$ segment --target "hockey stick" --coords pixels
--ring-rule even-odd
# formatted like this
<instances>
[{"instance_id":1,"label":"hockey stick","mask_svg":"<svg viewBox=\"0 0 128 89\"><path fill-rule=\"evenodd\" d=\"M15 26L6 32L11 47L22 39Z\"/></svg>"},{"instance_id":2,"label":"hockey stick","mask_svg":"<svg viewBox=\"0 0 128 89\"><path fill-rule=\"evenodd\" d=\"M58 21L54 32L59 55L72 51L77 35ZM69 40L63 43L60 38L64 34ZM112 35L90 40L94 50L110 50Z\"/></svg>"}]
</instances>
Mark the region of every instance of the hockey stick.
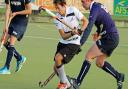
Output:
<instances>
[{"instance_id":1,"label":"hockey stick","mask_svg":"<svg viewBox=\"0 0 128 89\"><path fill-rule=\"evenodd\" d=\"M47 8L43 8L43 6L41 6L40 8L39 6L39 11L43 10L44 11L49 14L49 15L63 24L72 30L74 30L74 28L69 25L64 21L59 18L52 12L48 9Z\"/></svg>"},{"instance_id":2,"label":"hockey stick","mask_svg":"<svg viewBox=\"0 0 128 89\"><path fill-rule=\"evenodd\" d=\"M46 86L55 75L57 73L53 72L44 82L43 80L39 82L39 87L43 88L44 87Z\"/></svg>"},{"instance_id":3,"label":"hockey stick","mask_svg":"<svg viewBox=\"0 0 128 89\"><path fill-rule=\"evenodd\" d=\"M0 46L0 54L2 52L3 46L5 42L7 34L7 32L5 32L4 35L3 39ZM13 18L13 16L10 16L8 22L8 29L9 27L10 23Z\"/></svg>"},{"instance_id":4,"label":"hockey stick","mask_svg":"<svg viewBox=\"0 0 128 89\"><path fill-rule=\"evenodd\" d=\"M48 9L43 7L44 6L37 6L33 4L32 5L32 10L37 10L39 12L43 11L42 10L46 12L48 14L53 18L57 20L69 28L69 29L74 30L74 27L72 27L69 25L64 21L57 17L53 12Z\"/></svg>"}]
</instances>

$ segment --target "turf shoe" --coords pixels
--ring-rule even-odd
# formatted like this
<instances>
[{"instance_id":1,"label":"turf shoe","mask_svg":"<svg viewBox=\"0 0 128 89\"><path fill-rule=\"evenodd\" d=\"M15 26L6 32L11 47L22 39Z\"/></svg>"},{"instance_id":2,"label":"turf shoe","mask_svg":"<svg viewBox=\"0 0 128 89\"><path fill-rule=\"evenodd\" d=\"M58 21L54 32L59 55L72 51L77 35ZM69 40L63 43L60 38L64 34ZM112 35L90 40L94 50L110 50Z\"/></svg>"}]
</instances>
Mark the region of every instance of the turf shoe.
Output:
<instances>
[{"instance_id":1,"label":"turf shoe","mask_svg":"<svg viewBox=\"0 0 128 89\"><path fill-rule=\"evenodd\" d=\"M72 86L68 86L67 83L60 83L59 81L57 89L73 89L73 87Z\"/></svg>"},{"instance_id":2,"label":"turf shoe","mask_svg":"<svg viewBox=\"0 0 128 89\"><path fill-rule=\"evenodd\" d=\"M11 74L10 70L6 68L8 67L5 66L4 67L0 69L0 74Z\"/></svg>"},{"instance_id":3,"label":"turf shoe","mask_svg":"<svg viewBox=\"0 0 128 89\"><path fill-rule=\"evenodd\" d=\"M26 57L22 56L20 61L17 61L16 69L15 72L16 72L20 71L22 67L26 60Z\"/></svg>"},{"instance_id":4,"label":"turf shoe","mask_svg":"<svg viewBox=\"0 0 128 89\"><path fill-rule=\"evenodd\" d=\"M117 86L118 88L116 89L122 89L124 80L125 75L121 73L120 72L119 77L117 80Z\"/></svg>"},{"instance_id":5,"label":"turf shoe","mask_svg":"<svg viewBox=\"0 0 128 89\"><path fill-rule=\"evenodd\" d=\"M67 75L67 77L70 83L73 88L74 89L79 89L79 85L77 84L77 80L75 78L71 78L71 77Z\"/></svg>"}]
</instances>

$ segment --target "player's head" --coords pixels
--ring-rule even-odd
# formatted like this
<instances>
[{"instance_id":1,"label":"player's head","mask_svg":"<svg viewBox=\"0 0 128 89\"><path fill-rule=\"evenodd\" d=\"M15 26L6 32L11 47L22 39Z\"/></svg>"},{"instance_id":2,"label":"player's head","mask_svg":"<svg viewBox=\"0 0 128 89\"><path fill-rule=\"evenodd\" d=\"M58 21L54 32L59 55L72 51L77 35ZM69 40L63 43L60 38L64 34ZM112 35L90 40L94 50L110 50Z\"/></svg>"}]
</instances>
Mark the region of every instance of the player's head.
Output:
<instances>
[{"instance_id":1,"label":"player's head","mask_svg":"<svg viewBox=\"0 0 128 89\"><path fill-rule=\"evenodd\" d=\"M83 8L84 7L87 11L89 9L92 1L95 1L93 0L81 0Z\"/></svg>"},{"instance_id":2,"label":"player's head","mask_svg":"<svg viewBox=\"0 0 128 89\"><path fill-rule=\"evenodd\" d=\"M64 15L66 11L66 0L53 0L53 4L54 4L57 11L59 13L62 15Z\"/></svg>"}]
</instances>

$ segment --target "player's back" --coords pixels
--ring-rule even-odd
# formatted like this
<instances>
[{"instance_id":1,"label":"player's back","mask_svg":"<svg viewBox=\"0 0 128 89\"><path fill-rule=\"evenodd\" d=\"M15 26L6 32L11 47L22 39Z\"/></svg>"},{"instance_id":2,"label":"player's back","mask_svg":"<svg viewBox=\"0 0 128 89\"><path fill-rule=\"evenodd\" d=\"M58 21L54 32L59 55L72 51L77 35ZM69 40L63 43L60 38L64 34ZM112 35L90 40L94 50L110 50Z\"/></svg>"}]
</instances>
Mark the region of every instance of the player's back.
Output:
<instances>
[{"instance_id":1,"label":"player's back","mask_svg":"<svg viewBox=\"0 0 128 89\"><path fill-rule=\"evenodd\" d=\"M106 7L103 5L99 3L97 3L95 2L92 7L91 11L92 13L94 9L95 10L97 11L97 15L96 19L95 24L97 28L102 30L102 31L106 30L108 32L117 32L115 24L111 17L111 16L108 11Z\"/></svg>"}]
</instances>

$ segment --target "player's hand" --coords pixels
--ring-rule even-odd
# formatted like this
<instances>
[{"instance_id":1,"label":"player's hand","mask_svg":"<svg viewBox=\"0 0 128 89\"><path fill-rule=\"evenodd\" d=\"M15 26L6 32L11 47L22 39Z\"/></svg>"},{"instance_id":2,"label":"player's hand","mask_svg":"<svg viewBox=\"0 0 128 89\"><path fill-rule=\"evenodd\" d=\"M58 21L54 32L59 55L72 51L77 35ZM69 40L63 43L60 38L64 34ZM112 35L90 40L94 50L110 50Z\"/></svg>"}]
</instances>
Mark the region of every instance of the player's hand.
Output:
<instances>
[{"instance_id":1,"label":"player's hand","mask_svg":"<svg viewBox=\"0 0 128 89\"><path fill-rule=\"evenodd\" d=\"M79 34L80 35L84 32L80 29L77 30Z\"/></svg>"},{"instance_id":2,"label":"player's hand","mask_svg":"<svg viewBox=\"0 0 128 89\"><path fill-rule=\"evenodd\" d=\"M79 31L75 28L72 30L72 34L74 35L78 34L76 35L81 35Z\"/></svg>"},{"instance_id":3,"label":"player's hand","mask_svg":"<svg viewBox=\"0 0 128 89\"><path fill-rule=\"evenodd\" d=\"M9 16L14 17L19 14L16 12L12 12L14 13L10 13L12 14Z\"/></svg>"},{"instance_id":4,"label":"player's hand","mask_svg":"<svg viewBox=\"0 0 128 89\"><path fill-rule=\"evenodd\" d=\"M3 33L1 37L1 43L5 38L4 36L7 32L8 34L8 28L6 26L3 30Z\"/></svg>"},{"instance_id":5,"label":"player's hand","mask_svg":"<svg viewBox=\"0 0 128 89\"><path fill-rule=\"evenodd\" d=\"M96 41L100 39L101 37L101 35L100 37L96 31L93 35L92 33L92 37L93 41Z\"/></svg>"}]
</instances>

